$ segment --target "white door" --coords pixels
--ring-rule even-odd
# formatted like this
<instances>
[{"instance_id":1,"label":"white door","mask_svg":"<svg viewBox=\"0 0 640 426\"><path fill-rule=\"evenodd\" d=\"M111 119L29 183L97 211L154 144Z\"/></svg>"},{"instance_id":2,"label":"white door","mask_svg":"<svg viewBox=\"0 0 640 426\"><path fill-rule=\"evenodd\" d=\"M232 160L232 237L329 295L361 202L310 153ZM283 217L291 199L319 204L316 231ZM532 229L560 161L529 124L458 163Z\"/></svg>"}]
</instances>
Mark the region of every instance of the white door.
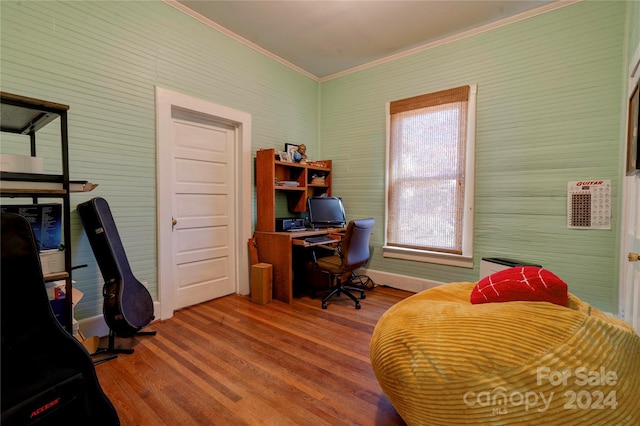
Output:
<instances>
[{"instance_id":1,"label":"white door","mask_svg":"<svg viewBox=\"0 0 640 426\"><path fill-rule=\"evenodd\" d=\"M620 311L623 318L634 326L635 330L640 334L640 263L634 255L640 254L640 194L640 176L625 177L625 186L623 203L624 209L622 225L623 237L623 244L621 256L621 277L620 300Z\"/></svg>"},{"instance_id":2,"label":"white door","mask_svg":"<svg viewBox=\"0 0 640 426\"><path fill-rule=\"evenodd\" d=\"M251 115L247 113L167 89L156 87L157 187L158 299L156 305L156 317L163 320L172 317L174 310L192 303L231 293L250 294L247 242L251 236L251 190L252 186L251 135Z\"/></svg>"},{"instance_id":3,"label":"white door","mask_svg":"<svg viewBox=\"0 0 640 426\"><path fill-rule=\"evenodd\" d=\"M158 297L155 308L156 318L164 320L172 317L174 310L192 303L231 293L250 294L247 242L251 236L251 115L247 113L167 89L156 87L157 187Z\"/></svg>"},{"instance_id":4,"label":"white door","mask_svg":"<svg viewBox=\"0 0 640 426\"><path fill-rule=\"evenodd\" d=\"M233 128L222 123L208 122L187 113L174 113L173 120L174 149L173 154L173 201L173 250L175 262L175 310L235 292L234 260L235 252L233 233L235 213L234 208L234 146L235 132Z\"/></svg>"},{"instance_id":5,"label":"white door","mask_svg":"<svg viewBox=\"0 0 640 426\"><path fill-rule=\"evenodd\" d=\"M619 305L622 318L632 324L640 335L640 263L634 255L640 254L640 175L636 174L635 176L626 176L623 181L623 211L621 224L622 236L622 244L620 280L620 301ZM633 89L640 81L640 44L631 61L628 93L630 98ZM625 130L625 138L627 133Z\"/></svg>"}]
</instances>

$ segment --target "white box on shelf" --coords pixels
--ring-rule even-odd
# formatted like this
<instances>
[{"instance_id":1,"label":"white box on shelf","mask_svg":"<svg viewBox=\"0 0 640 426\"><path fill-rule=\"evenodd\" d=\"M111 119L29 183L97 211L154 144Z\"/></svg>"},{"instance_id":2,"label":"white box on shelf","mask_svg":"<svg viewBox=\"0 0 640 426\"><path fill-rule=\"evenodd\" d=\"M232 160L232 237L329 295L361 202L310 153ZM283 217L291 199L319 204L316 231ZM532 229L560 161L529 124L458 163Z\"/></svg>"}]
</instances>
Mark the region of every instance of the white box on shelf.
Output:
<instances>
[{"instance_id":1,"label":"white box on shelf","mask_svg":"<svg viewBox=\"0 0 640 426\"><path fill-rule=\"evenodd\" d=\"M65 258L64 251L56 250L46 250L40 252L40 257L42 268L43 275L66 271L65 270Z\"/></svg>"},{"instance_id":2,"label":"white box on shelf","mask_svg":"<svg viewBox=\"0 0 640 426\"><path fill-rule=\"evenodd\" d=\"M0 170L4 172L33 173L43 173L43 159L40 157L35 157L22 155L6 154L0 154Z\"/></svg>"}]
</instances>

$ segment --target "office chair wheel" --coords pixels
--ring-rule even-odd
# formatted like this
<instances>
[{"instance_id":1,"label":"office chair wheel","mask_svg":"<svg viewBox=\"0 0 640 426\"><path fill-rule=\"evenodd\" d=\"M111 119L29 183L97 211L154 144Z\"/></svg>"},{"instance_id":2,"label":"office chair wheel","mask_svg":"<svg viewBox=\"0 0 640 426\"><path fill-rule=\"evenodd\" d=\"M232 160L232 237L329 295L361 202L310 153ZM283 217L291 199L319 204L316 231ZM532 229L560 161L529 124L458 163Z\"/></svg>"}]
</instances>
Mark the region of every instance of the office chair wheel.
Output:
<instances>
[{"instance_id":1,"label":"office chair wheel","mask_svg":"<svg viewBox=\"0 0 640 426\"><path fill-rule=\"evenodd\" d=\"M324 302L322 304L322 309L327 309L327 304L328 303Z\"/></svg>"},{"instance_id":2,"label":"office chair wheel","mask_svg":"<svg viewBox=\"0 0 640 426\"><path fill-rule=\"evenodd\" d=\"M361 307L360 303L356 303L355 308L357 309L361 309Z\"/></svg>"},{"instance_id":3,"label":"office chair wheel","mask_svg":"<svg viewBox=\"0 0 640 426\"><path fill-rule=\"evenodd\" d=\"M362 294L361 292L360 299L364 299L366 298L366 294L363 292Z\"/></svg>"}]
</instances>

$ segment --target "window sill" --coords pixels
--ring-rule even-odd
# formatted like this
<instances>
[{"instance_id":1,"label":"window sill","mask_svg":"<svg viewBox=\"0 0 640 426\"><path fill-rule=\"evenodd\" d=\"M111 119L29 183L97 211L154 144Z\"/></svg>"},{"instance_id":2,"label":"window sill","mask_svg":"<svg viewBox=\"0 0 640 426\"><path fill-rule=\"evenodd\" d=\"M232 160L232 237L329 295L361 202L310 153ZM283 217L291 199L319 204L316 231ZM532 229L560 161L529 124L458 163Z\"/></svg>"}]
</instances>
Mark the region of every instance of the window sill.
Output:
<instances>
[{"instance_id":1,"label":"window sill","mask_svg":"<svg viewBox=\"0 0 640 426\"><path fill-rule=\"evenodd\" d=\"M430 263L467 268L469 269L473 269L473 256L456 255L419 250L394 247L387 246L383 246L383 257Z\"/></svg>"}]
</instances>

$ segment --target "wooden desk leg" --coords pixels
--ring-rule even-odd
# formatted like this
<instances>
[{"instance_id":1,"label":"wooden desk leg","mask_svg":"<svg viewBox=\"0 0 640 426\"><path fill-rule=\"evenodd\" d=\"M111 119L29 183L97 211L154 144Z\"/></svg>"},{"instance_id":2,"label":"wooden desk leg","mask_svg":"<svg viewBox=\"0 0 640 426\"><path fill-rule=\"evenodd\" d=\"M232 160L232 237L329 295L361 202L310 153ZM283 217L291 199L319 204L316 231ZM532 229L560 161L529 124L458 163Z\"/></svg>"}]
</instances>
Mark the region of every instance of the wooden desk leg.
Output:
<instances>
[{"instance_id":1,"label":"wooden desk leg","mask_svg":"<svg viewBox=\"0 0 640 426\"><path fill-rule=\"evenodd\" d=\"M259 258L260 262L270 263L273 267L273 299L287 303L291 303L292 299L292 283L293 279L292 264L292 248L290 236L286 234L269 233L255 232L256 243L258 248Z\"/></svg>"}]
</instances>

